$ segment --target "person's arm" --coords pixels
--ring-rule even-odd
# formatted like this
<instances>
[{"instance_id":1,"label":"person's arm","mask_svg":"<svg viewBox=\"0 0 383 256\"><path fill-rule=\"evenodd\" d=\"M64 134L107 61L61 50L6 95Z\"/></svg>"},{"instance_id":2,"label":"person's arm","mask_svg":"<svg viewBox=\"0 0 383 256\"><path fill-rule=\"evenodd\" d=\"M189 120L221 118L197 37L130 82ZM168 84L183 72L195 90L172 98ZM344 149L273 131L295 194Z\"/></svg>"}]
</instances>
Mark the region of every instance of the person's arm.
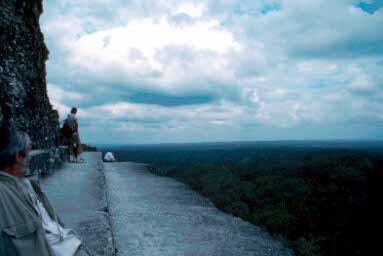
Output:
<instances>
[{"instance_id":1,"label":"person's arm","mask_svg":"<svg viewBox=\"0 0 383 256\"><path fill-rule=\"evenodd\" d=\"M79 120L75 119L75 132L79 133L78 132L78 121Z\"/></svg>"}]
</instances>

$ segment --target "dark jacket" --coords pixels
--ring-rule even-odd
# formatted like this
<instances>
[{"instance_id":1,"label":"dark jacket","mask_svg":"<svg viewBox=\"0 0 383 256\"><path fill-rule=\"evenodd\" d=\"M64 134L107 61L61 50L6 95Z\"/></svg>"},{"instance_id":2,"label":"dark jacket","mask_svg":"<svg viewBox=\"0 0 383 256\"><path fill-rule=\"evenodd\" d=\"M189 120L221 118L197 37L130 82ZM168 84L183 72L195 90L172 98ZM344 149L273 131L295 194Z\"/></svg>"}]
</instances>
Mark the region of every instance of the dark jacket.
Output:
<instances>
[{"instance_id":1,"label":"dark jacket","mask_svg":"<svg viewBox=\"0 0 383 256\"><path fill-rule=\"evenodd\" d=\"M35 208L31 198L23 182L18 178L0 171L0 256L11 255L17 256L28 255L50 256L54 255L47 242L42 224L42 218ZM50 204L47 198L36 182L31 181L32 186L39 200L43 205L52 219L56 219L63 227L63 224Z\"/></svg>"}]
</instances>

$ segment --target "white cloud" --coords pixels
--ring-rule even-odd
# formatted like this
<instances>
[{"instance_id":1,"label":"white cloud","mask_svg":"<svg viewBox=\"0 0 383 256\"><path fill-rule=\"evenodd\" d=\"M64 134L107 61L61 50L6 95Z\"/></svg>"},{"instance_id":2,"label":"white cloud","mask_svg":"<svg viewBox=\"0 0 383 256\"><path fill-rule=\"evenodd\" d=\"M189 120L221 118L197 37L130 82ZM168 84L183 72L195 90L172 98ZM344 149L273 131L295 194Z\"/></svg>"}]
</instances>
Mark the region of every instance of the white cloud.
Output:
<instances>
[{"instance_id":1,"label":"white cloud","mask_svg":"<svg viewBox=\"0 0 383 256\"><path fill-rule=\"evenodd\" d=\"M98 32L93 34L86 35L79 39L74 46L74 54L78 54L82 57L89 57L101 51L101 56L106 57L107 53L115 57L120 56L126 57L130 49L136 49L143 53L143 55L153 63L156 51L167 46L188 46L196 49L207 50L220 53L224 53L231 48L238 49L239 45L233 38L230 33L221 29L217 21L213 20L206 22L200 22L187 26L182 27L172 26L168 21L166 17L163 17L157 22L151 19L136 20L132 21L126 26ZM104 44L107 37L109 44ZM101 57L99 61L104 61Z\"/></svg>"},{"instance_id":2,"label":"white cloud","mask_svg":"<svg viewBox=\"0 0 383 256\"><path fill-rule=\"evenodd\" d=\"M359 79L359 78L353 81L352 82L349 87L350 91L352 91L358 93L368 93L374 91L376 88L376 86L367 79Z\"/></svg>"},{"instance_id":3,"label":"white cloud","mask_svg":"<svg viewBox=\"0 0 383 256\"><path fill-rule=\"evenodd\" d=\"M186 92L194 89L189 87L194 78L215 80L219 77L230 72L227 68L227 55L235 51L240 51L240 44L234 40L231 34L220 27L217 20L200 21L186 26L176 26L169 23L166 17L162 17L158 22L151 19L134 20L125 26L91 34L85 35L75 42L70 49L69 61L70 65L91 74L100 79L114 80L117 76L120 81L124 80L131 85L140 80L151 90L160 90L171 91L176 90ZM214 69L222 74L217 74Z\"/></svg>"},{"instance_id":4,"label":"white cloud","mask_svg":"<svg viewBox=\"0 0 383 256\"><path fill-rule=\"evenodd\" d=\"M195 5L191 3L187 3L180 6L179 7L175 13L176 14L186 14L194 18L200 17L203 15L204 7L205 6L199 5Z\"/></svg>"},{"instance_id":5,"label":"white cloud","mask_svg":"<svg viewBox=\"0 0 383 256\"><path fill-rule=\"evenodd\" d=\"M131 123L127 122L120 125L120 126L114 129L115 131L122 132L133 132L144 131L145 129L144 125L135 123Z\"/></svg>"},{"instance_id":6,"label":"white cloud","mask_svg":"<svg viewBox=\"0 0 383 256\"><path fill-rule=\"evenodd\" d=\"M270 135L278 126L285 129L307 125L322 125L331 129L332 125L365 121L377 125L383 113L379 110L383 86L382 66L375 65L381 59L383 36L383 8L371 15L353 6L353 0L342 0L329 3L323 0L239 1L230 0L188 1L144 1L98 0L91 5L84 1L64 1L55 4L48 2L44 12L63 13L44 19L43 28L51 54L48 64L48 92L55 108L66 112L71 105L82 104L81 114L84 119L94 122L108 122L120 132L143 132L148 139L154 133L184 131L190 137L200 135L199 129L233 132L259 129L253 127L270 127ZM188 103L172 106L154 102L153 98L163 97L162 102L177 97L198 97L209 99L198 103ZM138 93L147 99L139 104L134 99Z\"/></svg>"},{"instance_id":7,"label":"white cloud","mask_svg":"<svg viewBox=\"0 0 383 256\"><path fill-rule=\"evenodd\" d=\"M74 100L79 101L84 98L84 95L81 94L76 92L77 91L66 91L59 86L54 84L48 83L47 88L48 94L50 99L52 100L61 102L67 100Z\"/></svg>"},{"instance_id":8,"label":"white cloud","mask_svg":"<svg viewBox=\"0 0 383 256\"><path fill-rule=\"evenodd\" d=\"M76 103L81 101L84 97L85 96L75 91L67 91L62 88L59 86L54 84L48 83L47 88L48 96L52 105L54 109L58 110L59 114L61 120L63 120L70 111L72 107L77 105Z\"/></svg>"}]
</instances>

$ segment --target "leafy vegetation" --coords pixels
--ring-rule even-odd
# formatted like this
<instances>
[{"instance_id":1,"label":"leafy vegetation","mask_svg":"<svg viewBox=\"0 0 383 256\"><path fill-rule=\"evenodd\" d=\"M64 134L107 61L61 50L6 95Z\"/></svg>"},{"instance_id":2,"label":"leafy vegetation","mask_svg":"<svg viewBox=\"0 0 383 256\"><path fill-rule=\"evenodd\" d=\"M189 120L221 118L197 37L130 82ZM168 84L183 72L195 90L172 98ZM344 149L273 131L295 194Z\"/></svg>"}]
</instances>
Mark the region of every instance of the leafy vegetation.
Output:
<instances>
[{"instance_id":1,"label":"leafy vegetation","mask_svg":"<svg viewBox=\"0 0 383 256\"><path fill-rule=\"evenodd\" d=\"M366 255L370 242L370 229L379 222L381 211L379 206L383 189L383 149L375 144L361 146L348 144L342 150L338 145L330 144L258 143L242 144L214 144L198 145L114 148L121 160L149 163L152 171L171 177L185 183L211 200L218 208L262 227L296 251L297 255Z\"/></svg>"},{"instance_id":2,"label":"leafy vegetation","mask_svg":"<svg viewBox=\"0 0 383 256\"><path fill-rule=\"evenodd\" d=\"M81 144L82 150L85 152L96 152L98 151L96 147L89 145L85 144Z\"/></svg>"}]
</instances>

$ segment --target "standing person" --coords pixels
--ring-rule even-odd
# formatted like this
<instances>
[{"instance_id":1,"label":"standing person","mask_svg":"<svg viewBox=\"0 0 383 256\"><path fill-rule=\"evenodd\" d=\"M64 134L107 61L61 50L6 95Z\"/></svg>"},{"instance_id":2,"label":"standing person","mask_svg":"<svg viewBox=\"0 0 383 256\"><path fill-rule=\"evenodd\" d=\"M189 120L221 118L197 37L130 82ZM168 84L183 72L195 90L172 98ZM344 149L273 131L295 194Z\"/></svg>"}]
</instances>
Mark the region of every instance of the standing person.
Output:
<instances>
[{"instance_id":1,"label":"standing person","mask_svg":"<svg viewBox=\"0 0 383 256\"><path fill-rule=\"evenodd\" d=\"M73 230L65 228L46 196L42 191L38 183L25 177L28 174L31 157L31 141L29 135L25 132L13 130L7 127L1 127L0 130L0 238L0 255L8 256L21 256L38 255L43 256L66 255L83 255L86 251L81 245L81 241Z\"/></svg>"},{"instance_id":2,"label":"standing person","mask_svg":"<svg viewBox=\"0 0 383 256\"><path fill-rule=\"evenodd\" d=\"M69 157L69 161L72 162L82 162L86 161L81 157L81 143L78 131L78 120L76 115L77 113L77 108L73 107L70 114L68 114L65 124L72 130L72 134L70 135L69 142L69 151L68 149Z\"/></svg>"},{"instance_id":3,"label":"standing person","mask_svg":"<svg viewBox=\"0 0 383 256\"><path fill-rule=\"evenodd\" d=\"M107 152L104 157L104 162L114 162L116 161L115 156L115 152L113 151L109 152Z\"/></svg>"}]
</instances>

